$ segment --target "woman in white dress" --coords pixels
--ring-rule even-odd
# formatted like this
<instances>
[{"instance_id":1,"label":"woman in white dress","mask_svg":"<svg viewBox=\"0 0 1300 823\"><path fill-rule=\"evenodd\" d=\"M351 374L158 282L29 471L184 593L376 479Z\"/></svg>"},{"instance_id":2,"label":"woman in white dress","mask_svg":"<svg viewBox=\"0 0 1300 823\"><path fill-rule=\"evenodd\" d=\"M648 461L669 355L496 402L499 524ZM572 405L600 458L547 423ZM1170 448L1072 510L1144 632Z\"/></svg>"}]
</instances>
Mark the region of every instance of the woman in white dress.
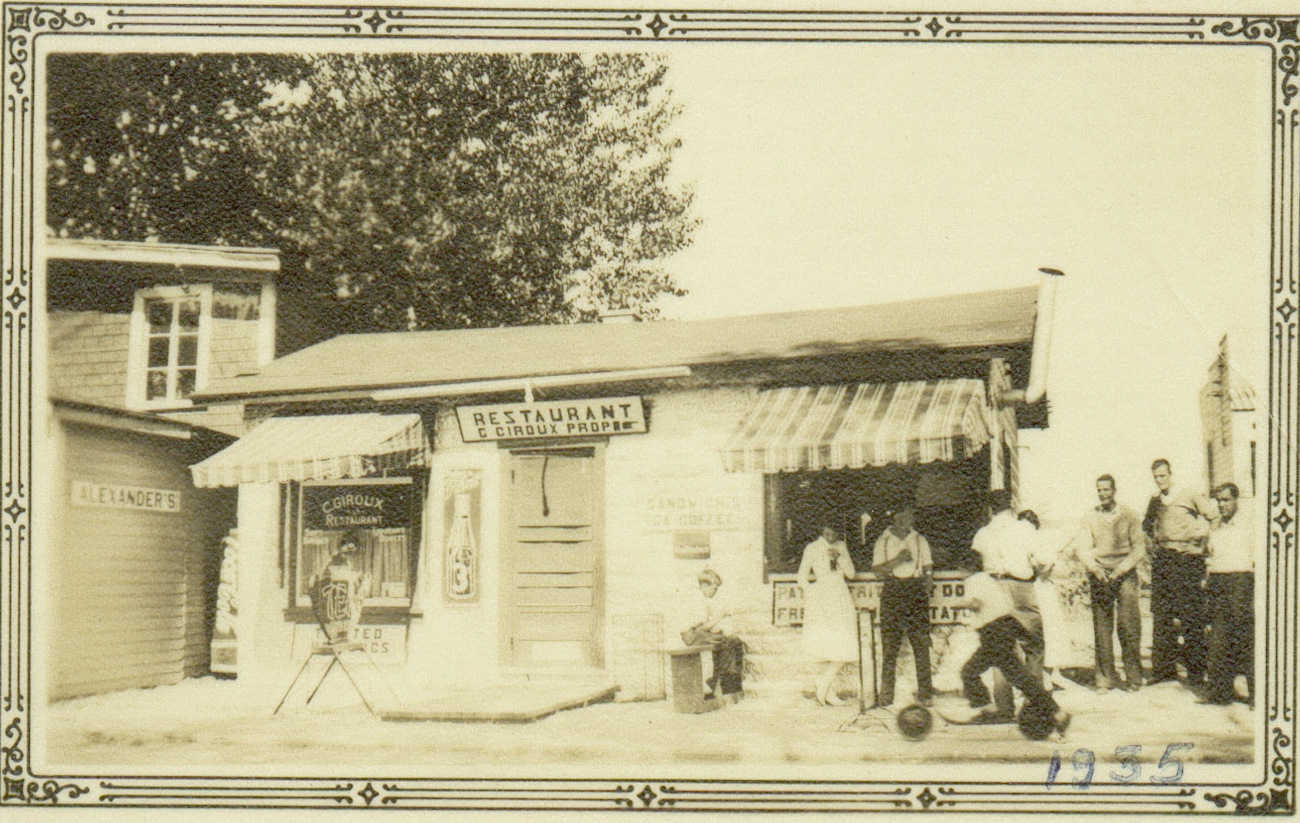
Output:
<instances>
[{"instance_id":1,"label":"woman in white dress","mask_svg":"<svg viewBox=\"0 0 1300 823\"><path fill-rule=\"evenodd\" d=\"M843 701L832 689L832 683L844 664L856 661L858 656L856 614L854 604L847 583L856 573L846 546L834 528L827 526L822 529L821 536L804 549L797 579L804 593L802 648L807 659L825 664L815 680L815 694L819 705L842 705Z\"/></svg>"},{"instance_id":2,"label":"woman in white dress","mask_svg":"<svg viewBox=\"0 0 1300 823\"><path fill-rule=\"evenodd\" d=\"M1069 682L1062 673L1062 668L1069 664L1069 635L1060 596L1054 577L1064 577L1068 541L1054 530L1041 528L1039 518L1033 510L1026 510L1017 515L1019 519L1030 523L1037 531L1037 544L1032 559L1037 577L1034 588L1042 620L1044 640L1044 687L1049 690L1061 690L1069 687Z\"/></svg>"}]
</instances>

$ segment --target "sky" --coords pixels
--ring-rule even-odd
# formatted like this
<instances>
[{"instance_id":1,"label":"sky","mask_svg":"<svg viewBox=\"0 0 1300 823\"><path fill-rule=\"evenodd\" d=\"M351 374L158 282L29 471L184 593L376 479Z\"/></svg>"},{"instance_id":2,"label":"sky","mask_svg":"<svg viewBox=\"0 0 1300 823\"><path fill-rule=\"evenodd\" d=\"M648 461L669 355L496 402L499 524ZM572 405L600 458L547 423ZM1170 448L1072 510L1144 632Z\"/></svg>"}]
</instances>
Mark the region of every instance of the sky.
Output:
<instances>
[{"instance_id":1,"label":"sky","mask_svg":"<svg viewBox=\"0 0 1300 823\"><path fill-rule=\"evenodd\" d=\"M1076 517L1096 502L1093 479L1103 472L1117 476L1120 501L1141 508L1153 490L1148 465L1159 456L1172 460L1176 482L1205 483L1198 395L1225 332L1240 371L1258 383L1267 372L1271 100L1267 50L1125 45L875 45L823 44L722 44L670 50L669 83L681 108L674 176L693 187L701 225L690 248L668 262L689 295L663 304L663 317L686 319L853 305L1034 284L1043 265L1063 271L1047 385L1053 411L1049 430L1025 433L1022 457L1023 502L1051 518Z\"/></svg>"}]
</instances>

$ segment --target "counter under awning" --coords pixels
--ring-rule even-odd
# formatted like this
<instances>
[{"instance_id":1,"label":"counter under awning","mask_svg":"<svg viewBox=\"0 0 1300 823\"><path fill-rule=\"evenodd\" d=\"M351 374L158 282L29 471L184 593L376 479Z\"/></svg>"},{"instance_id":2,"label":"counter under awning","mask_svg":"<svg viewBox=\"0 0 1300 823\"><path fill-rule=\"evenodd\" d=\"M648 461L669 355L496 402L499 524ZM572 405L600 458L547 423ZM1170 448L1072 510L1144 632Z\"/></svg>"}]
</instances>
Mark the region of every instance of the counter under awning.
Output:
<instances>
[{"instance_id":1,"label":"counter under awning","mask_svg":"<svg viewBox=\"0 0 1300 823\"><path fill-rule=\"evenodd\" d=\"M945 380L772 389L760 392L757 402L724 447L722 455L726 470L766 472L877 467L893 464L916 464L963 459L978 453L990 440L990 417L983 380L970 379Z\"/></svg>"},{"instance_id":2,"label":"counter under awning","mask_svg":"<svg viewBox=\"0 0 1300 823\"><path fill-rule=\"evenodd\" d=\"M226 449L191 467L194 483L198 487L234 486L247 482L283 482L367 477L388 470L427 465L429 451L420 414L356 414L272 418L260 424Z\"/></svg>"}]
</instances>

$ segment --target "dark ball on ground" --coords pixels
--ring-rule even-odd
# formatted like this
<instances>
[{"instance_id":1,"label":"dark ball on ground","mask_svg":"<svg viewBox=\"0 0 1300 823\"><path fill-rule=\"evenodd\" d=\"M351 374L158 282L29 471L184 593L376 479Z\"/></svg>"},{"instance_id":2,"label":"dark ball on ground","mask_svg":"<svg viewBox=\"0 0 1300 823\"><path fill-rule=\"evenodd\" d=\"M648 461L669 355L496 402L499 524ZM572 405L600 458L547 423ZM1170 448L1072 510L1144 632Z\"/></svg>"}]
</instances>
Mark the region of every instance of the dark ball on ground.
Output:
<instances>
[{"instance_id":1,"label":"dark ball on ground","mask_svg":"<svg viewBox=\"0 0 1300 823\"><path fill-rule=\"evenodd\" d=\"M1055 728L1053 714L1050 710L1030 705L1026 705L1019 714L1018 725L1022 735L1028 739L1038 741L1045 740L1051 735Z\"/></svg>"},{"instance_id":2,"label":"dark ball on ground","mask_svg":"<svg viewBox=\"0 0 1300 823\"><path fill-rule=\"evenodd\" d=\"M910 705L899 712L896 719L899 732L907 739L917 741L924 739L931 732L933 725L933 718L931 712L925 707L918 705Z\"/></svg>"}]
</instances>

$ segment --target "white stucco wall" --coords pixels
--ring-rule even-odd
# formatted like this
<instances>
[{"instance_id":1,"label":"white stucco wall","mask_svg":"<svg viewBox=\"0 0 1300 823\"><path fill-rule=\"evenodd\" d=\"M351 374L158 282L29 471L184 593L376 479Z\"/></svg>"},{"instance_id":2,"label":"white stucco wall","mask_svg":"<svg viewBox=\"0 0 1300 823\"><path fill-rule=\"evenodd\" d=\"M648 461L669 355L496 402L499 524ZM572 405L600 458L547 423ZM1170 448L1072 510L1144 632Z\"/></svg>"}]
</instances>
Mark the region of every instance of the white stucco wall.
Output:
<instances>
[{"instance_id":1,"label":"white stucco wall","mask_svg":"<svg viewBox=\"0 0 1300 823\"><path fill-rule=\"evenodd\" d=\"M799 654L799 629L772 626L772 584L764 582L764 475L724 471L720 451L756 400L757 389L740 387L671 391L645 396L649 433L610 436L604 449L604 670L623 687L622 699L661 696L666 682L664 648L681 645L680 632L694 623L704 608L696 577L705 568L715 569L725 581L718 596L739 612L729 629L747 641L750 682L795 683L809 672ZM501 556L505 548L501 525L507 450L494 443L462 443L453 411L443 410L437 420L411 622L404 657L380 662L398 666L403 687L418 689L445 680L485 679L502 670L499 632L501 620ZM301 629L297 644L283 612L287 594L279 584L277 557L279 518L277 485L246 484L239 495L241 625L253 627L240 633L240 679L259 682L289 676L307 649ZM478 481L478 597L472 601L454 603L444 591L448 499L470 479ZM674 533L707 535L708 557L686 557L674 549Z\"/></svg>"},{"instance_id":2,"label":"white stucco wall","mask_svg":"<svg viewBox=\"0 0 1300 823\"><path fill-rule=\"evenodd\" d=\"M286 603L284 590L280 586L278 557L279 535L279 485L271 483L244 483L239 486L237 512L239 540L237 598L238 680L241 685L260 694L274 692L283 677L283 670L291 665L292 625L286 622L283 612Z\"/></svg>"},{"instance_id":3,"label":"white stucco wall","mask_svg":"<svg viewBox=\"0 0 1300 823\"><path fill-rule=\"evenodd\" d=\"M717 597L741 612L733 621L732 631L744 630L747 635L770 625L771 594L763 579L763 476L756 473L729 473L723 470L720 450L753 403L753 389L715 389L707 392L685 391L654 395L649 405L649 434L612 437L606 451L607 646L614 669L627 668L629 657L621 652L635 626L648 626L651 633L661 631L664 646L681 646L680 632L699 620L704 602L697 583L697 574L707 567L717 571L724 581ZM674 531L708 533L708 558L697 559L675 556ZM617 676L637 678L637 672L614 672Z\"/></svg>"},{"instance_id":4,"label":"white stucco wall","mask_svg":"<svg viewBox=\"0 0 1300 823\"><path fill-rule=\"evenodd\" d=\"M501 454L494 444L462 444L453 414L445 411L438 419L429 491L426 503L423 544L420 559L416 603L421 614L411 622L407 674L418 681L491 675L498 667L499 581L501 486ZM446 498L456 492L453 485L477 474L479 483L478 596L473 601L457 602L446 597L444 584L446 539L451 525L444 516Z\"/></svg>"}]
</instances>

